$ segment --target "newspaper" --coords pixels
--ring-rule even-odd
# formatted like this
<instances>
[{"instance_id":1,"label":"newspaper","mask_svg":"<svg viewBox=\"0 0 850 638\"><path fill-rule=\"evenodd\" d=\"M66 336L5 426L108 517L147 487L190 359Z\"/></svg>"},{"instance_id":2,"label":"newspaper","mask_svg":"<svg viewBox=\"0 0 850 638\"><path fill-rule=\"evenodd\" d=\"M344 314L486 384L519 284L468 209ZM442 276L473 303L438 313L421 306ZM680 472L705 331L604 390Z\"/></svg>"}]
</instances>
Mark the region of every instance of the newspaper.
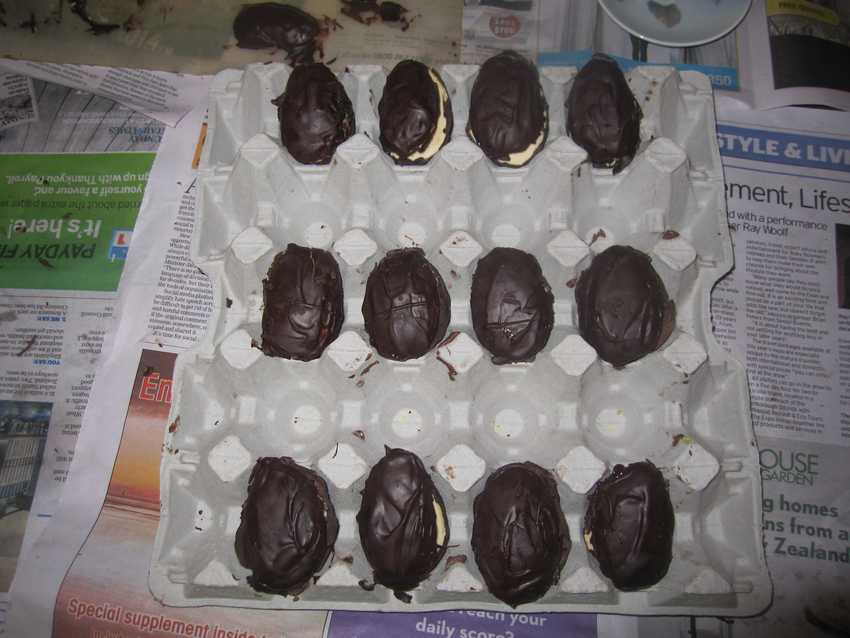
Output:
<instances>
[{"instance_id":1,"label":"newspaper","mask_svg":"<svg viewBox=\"0 0 850 638\"><path fill-rule=\"evenodd\" d=\"M0 55L18 59L87 65L108 63L112 66L200 74L212 73L225 68L240 67L252 62L285 61L287 54L284 50L239 48L233 33L234 18L245 3L241 0L200 0L191 2L168 0L97 2L62 2L58 0L32 0L13 2L5 0L5 13L0 14ZM461 4L455 0L404 0L399 20L389 13L379 14L377 0L289 0L287 4L303 9L317 20L316 56L340 71L346 63L391 63L410 57L437 63L458 62L461 40Z\"/></svg>"},{"instance_id":2,"label":"newspaper","mask_svg":"<svg viewBox=\"0 0 850 638\"><path fill-rule=\"evenodd\" d=\"M582 63L598 50L622 61L638 61L669 65L706 72L717 90L735 91L739 89L737 37L735 32L715 42L692 48L661 47L632 37L611 19L597 3L583 0L523 0L516 2L505 2L501 0L466 0L463 15L463 62L480 63L500 50L512 48L545 65L574 65Z\"/></svg>"},{"instance_id":3,"label":"newspaper","mask_svg":"<svg viewBox=\"0 0 850 638\"><path fill-rule=\"evenodd\" d=\"M834 0L827 2L817 2L806 0L768 0L754 2L751 11L740 27L742 83L747 91L741 96L757 108L763 109L781 106L817 104L850 111L850 78L846 71L850 63L850 0Z\"/></svg>"},{"instance_id":4,"label":"newspaper","mask_svg":"<svg viewBox=\"0 0 850 638\"><path fill-rule=\"evenodd\" d=\"M506 637L686 635L693 628L702 636L827 636L850 625L844 593L850 570L850 467L843 461L849 443L850 311L838 308L847 302L850 211L850 138L835 132L850 130L846 114L792 109L765 114L739 109L736 101L720 100L718 133L728 181L729 214L738 268L714 290L712 307L717 338L748 364L765 487L765 540L776 589L775 604L764 617L729 624L710 619L597 618L573 615L532 616L448 614L383 615L163 608L147 591L147 569L156 526L160 448L168 407L174 357L200 337L212 306L208 280L188 261L188 245L195 214L195 179L191 164L204 107L195 108L176 128L165 129L134 232L134 239L115 305L118 321L104 339L102 367L93 383L72 473L61 505L19 569L13 584L9 631L13 635L102 636L239 635L303 637L366 635L389 625L400 637L501 635Z\"/></svg>"},{"instance_id":5,"label":"newspaper","mask_svg":"<svg viewBox=\"0 0 850 638\"><path fill-rule=\"evenodd\" d=\"M100 66L76 65L23 61L0 60L0 69L67 86L113 100L147 116L173 126L196 104L205 97L207 85L202 76L192 76L161 72Z\"/></svg>"},{"instance_id":6,"label":"newspaper","mask_svg":"<svg viewBox=\"0 0 850 638\"><path fill-rule=\"evenodd\" d=\"M0 611L4 608L19 558L50 520L68 475L103 339L112 322L117 287L148 172L164 126L109 99L17 75L2 74L0 87L19 99L21 120L0 132L0 540Z\"/></svg>"}]
</instances>

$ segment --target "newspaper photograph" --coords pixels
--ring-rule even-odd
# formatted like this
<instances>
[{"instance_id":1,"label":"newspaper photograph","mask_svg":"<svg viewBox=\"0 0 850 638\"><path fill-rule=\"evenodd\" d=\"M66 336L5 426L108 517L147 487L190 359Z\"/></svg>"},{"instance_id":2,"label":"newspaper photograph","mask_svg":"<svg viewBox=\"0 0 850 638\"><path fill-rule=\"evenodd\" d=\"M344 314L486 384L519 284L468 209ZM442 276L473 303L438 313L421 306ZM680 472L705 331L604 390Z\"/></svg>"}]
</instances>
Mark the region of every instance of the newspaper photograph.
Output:
<instances>
[{"instance_id":1,"label":"newspaper photograph","mask_svg":"<svg viewBox=\"0 0 850 638\"><path fill-rule=\"evenodd\" d=\"M756 108L763 109L794 105L820 105L850 111L850 80L846 71L850 62L850 0L765 0L754 2L751 11L738 30L740 34L742 83L747 89L746 101Z\"/></svg>"}]
</instances>

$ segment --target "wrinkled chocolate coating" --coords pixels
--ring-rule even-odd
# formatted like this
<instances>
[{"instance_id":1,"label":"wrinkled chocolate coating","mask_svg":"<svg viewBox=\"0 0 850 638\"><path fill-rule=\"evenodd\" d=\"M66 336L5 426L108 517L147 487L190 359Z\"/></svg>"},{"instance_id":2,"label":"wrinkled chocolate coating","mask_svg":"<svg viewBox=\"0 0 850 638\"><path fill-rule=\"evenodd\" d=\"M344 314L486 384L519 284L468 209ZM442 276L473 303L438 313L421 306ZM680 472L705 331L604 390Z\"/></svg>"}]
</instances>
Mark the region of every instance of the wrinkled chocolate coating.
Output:
<instances>
[{"instance_id":1,"label":"wrinkled chocolate coating","mask_svg":"<svg viewBox=\"0 0 850 638\"><path fill-rule=\"evenodd\" d=\"M450 320L450 298L442 277L434 266L428 262L421 248L405 248L389 251L368 277L362 309L366 330L370 338L370 342L383 357L399 361L421 357L436 346L444 336Z\"/></svg>"},{"instance_id":2,"label":"wrinkled chocolate coating","mask_svg":"<svg viewBox=\"0 0 850 638\"><path fill-rule=\"evenodd\" d=\"M541 86L537 69L533 64L514 51L505 51L485 61L481 67L472 88L467 133L491 160L498 165L516 167L526 164L533 155L520 164L509 164L509 155L527 150L543 132L543 139L533 154L543 149L548 133L548 105Z\"/></svg>"},{"instance_id":3,"label":"wrinkled chocolate coating","mask_svg":"<svg viewBox=\"0 0 850 638\"><path fill-rule=\"evenodd\" d=\"M294 64L313 62L316 45L316 38L319 32L319 23L313 16L294 6L271 2L244 5L236 16L233 25L233 30L239 48L258 49L274 47L287 52L287 61Z\"/></svg>"},{"instance_id":4,"label":"wrinkled chocolate coating","mask_svg":"<svg viewBox=\"0 0 850 638\"><path fill-rule=\"evenodd\" d=\"M356 518L361 542L367 559L374 571L375 582L392 589L400 600L410 600L402 593L414 588L430 574L445 554L449 541L449 528L444 503L433 481L418 456L403 449L387 449L385 455L371 470L366 480L361 506Z\"/></svg>"},{"instance_id":5,"label":"wrinkled chocolate coating","mask_svg":"<svg viewBox=\"0 0 850 638\"><path fill-rule=\"evenodd\" d=\"M574 80L572 88L565 104L567 111L567 131L575 143L586 150L594 167L612 167L615 174L619 172L632 161L640 141L640 123L642 111L617 63L610 57L597 53L582 68Z\"/></svg>"},{"instance_id":6,"label":"wrinkled chocolate coating","mask_svg":"<svg viewBox=\"0 0 850 638\"><path fill-rule=\"evenodd\" d=\"M425 152L438 131L441 109L445 119L441 127L445 135L442 147L451 139L453 120L450 99L440 76L434 71L446 98L441 98L439 89L427 66L415 60L404 60L396 65L388 76L378 108L380 123L380 141L384 151L392 157L397 164L425 164L431 157L423 157L413 160L410 155Z\"/></svg>"},{"instance_id":7,"label":"wrinkled chocolate coating","mask_svg":"<svg viewBox=\"0 0 850 638\"><path fill-rule=\"evenodd\" d=\"M472 281L471 296L471 312L474 331L480 343L491 353L493 363L498 364L532 360L547 344L554 322L554 297L537 260L530 254L514 248L499 247L494 249L478 262Z\"/></svg>"},{"instance_id":8,"label":"wrinkled chocolate coating","mask_svg":"<svg viewBox=\"0 0 850 638\"><path fill-rule=\"evenodd\" d=\"M583 533L590 552L598 561L602 573L609 578L620 591L631 591L649 587L660 581L667 572L671 560L674 528L674 513L666 481L661 473L652 463L645 461L624 466L616 464L611 473L599 480L589 493Z\"/></svg>"},{"instance_id":9,"label":"wrinkled chocolate coating","mask_svg":"<svg viewBox=\"0 0 850 638\"><path fill-rule=\"evenodd\" d=\"M278 110L282 143L296 160L305 164L326 164L330 162L337 147L355 133L355 117L352 104L342 85L329 68L319 62L297 66L292 70L283 94L274 100Z\"/></svg>"},{"instance_id":10,"label":"wrinkled chocolate coating","mask_svg":"<svg viewBox=\"0 0 850 638\"><path fill-rule=\"evenodd\" d=\"M267 355L307 361L318 358L324 350L339 334L344 318L344 303L341 273L337 263L328 251L289 244L285 252L277 254L263 282L264 304L262 323L262 350Z\"/></svg>"},{"instance_id":11,"label":"wrinkled chocolate coating","mask_svg":"<svg viewBox=\"0 0 850 638\"><path fill-rule=\"evenodd\" d=\"M527 462L509 464L498 469L488 477L484 489L474 500L474 520L471 542L477 564L490 592L499 599L513 607L535 601L546 593L557 581L571 549L569 530L560 503L556 484L551 474L536 464Z\"/></svg>"},{"instance_id":12,"label":"wrinkled chocolate coating","mask_svg":"<svg viewBox=\"0 0 850 638\"><path fill-rule=\"evenodd\" d=\"M610 247L595 257L589 267L581 273L575 291L580 335L594 347L601 358L619 368L656 350L667 340L675 324L675 304L669 298L663 282L652 266L650 258L644 253L628 246L616 245Z\"/></svg>"},{"instance_id":13,"label":"wrinkled chocolate coating","mask_svg":"<svg viewBox=\"0 0 850 638\"><path fill-rule=\"evenodd\" d=\"M286 595L298 595L309 585L310 580L323 566L331 554L338 534L339 526L325 481L317 473L298 465L291 459L266 457L258 460L251 473L248 488L248 495L242 507L241 520L235 539L235 549L239 562L245 567L252 570L247 582L257 591Z\"/></svg>"}]
</instances>

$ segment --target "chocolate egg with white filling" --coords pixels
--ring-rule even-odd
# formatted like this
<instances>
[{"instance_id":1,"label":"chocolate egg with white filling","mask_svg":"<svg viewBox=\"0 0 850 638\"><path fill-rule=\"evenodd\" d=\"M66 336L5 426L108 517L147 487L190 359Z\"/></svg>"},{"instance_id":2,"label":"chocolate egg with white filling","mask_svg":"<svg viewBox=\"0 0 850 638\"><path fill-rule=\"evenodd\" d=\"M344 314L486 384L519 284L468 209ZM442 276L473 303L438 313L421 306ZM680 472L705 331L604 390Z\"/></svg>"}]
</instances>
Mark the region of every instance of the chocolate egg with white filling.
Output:
<instances>
[{"instance_id":1,"label":"chocolate egg with white filling","mask_svg":"<svg viewBox=\"0 0 850 638\"><path fill-rule=\"evenodd\" d=\"M647 588L657 583L665 576L671 562L675 517L666 481L658 468L648 461L623 466L618 464L592 488L588 496L583 535L587 549L597 560L603 574L608 577L619 590L630 591Z\"/></svg>"},{"instance_id":2,"label":"chocolate egg with white filling","mask_svg":"<svg viewBox=\"0 0 850 638\"><path fill-rule=\"evenodd\" d=\"M417 455L406 450L387 447L383 458L371 469L363 490L361 506L356 518L361 542L366 558L373 569L375 582L391 589L399 599L409 603L410 597L405 592L413 589L431 573L445 554L449 541L449 527L444 502L434 482Z\"/></svg>"},{"instance_id":3,"label":"chocolate egg with white filling","mask_svg":"<svg viewBox=\"0 0 850 638\"><path fill-rule=\"evenodd\" d=\"M339 525L326 483L318 474L299 465L287 457L278 458L266 457L258 460L250 475L247 497L242 507L241 520L235 536L235 551L240 564L253 571L247 582L257 591L285 595L297 595L307 588L312 578L328 560L338 535Z\"/></svg>"},{"instance_id":4,"label":"chocolate egg with white filling","mask_svg":"<svg viewBox=\"0 0 850 638\"><path fill-rule=\"evenodd\" d=\"M506 464L488 477L483 490L473 501L474 520L471 542L477 564L490 592L499 599L513 607L534 601L542 596L558 581L560 573L567 560L571 546L568 526L562 510L556 484L550 472L531 462Z\"/></svg>"},{"instance_id":5,"label":"chocolate egg with white filling","mask_svg":"<svg viewBox=\"0 0 850 638\"><path fill-rule=\"evenodd\" d=\"M675 325L675 303L669 297L663 282L653 267L649 255L629 246L614 245L594 257L590 266L581 273L575 288L579 333L595 349L601 358L618 368L635 361L656 350L667 340Z\"/></svg>"},{"instance_id":6,"label":"chocolate egg with white filling","mask_svg":"<svg viewBox=\"0 0 850 638\"><path fill-rule=\"evenodd\" d=\"M548 133L548 106L536 67L521 55L513 51L505 51L485 61L481 67L472 88L467 134L496 165L508 167L520 167L528 163L544 146Z\"/></svg>"},{"instance_id":7,"label":"chocolate egg with white filling","mask_svg":"<svg viewBox=\"0 0 850 638\"><path fill-rule=\"evenodd\" d=\"M272 102L278 107L278 115L282 144L297 161L304 164L329 164L337 147L355 133L355 116L352 104L342 84L328 67L319 63L310 63L293 68L283 93Z\"/></svg>"},{"instance_id":8,"label":"chocolate egg with white filling","mask_svg":"<svg viewBox=\"0 0 850 638\"><path fill-rule=\"evenodd\" d=\"M574 142L586 150L593 167L612 168L615 175L630 163L636 152L640 141L640 125L642 111L617 63L608 56L597 54L583 66L575 78L565 105L567 112L567 131Z\"/></svg>"},{"instance_id":9,"label":"chocolate egg with white filling","mask_svg":"<svg viewBox=\"0 0 850 638\"><path fill-rule=\"evenodd\" d=\"M452 137L453 119L450 98L442 79L436 70L414 60L404 60L396 65L388 76L378 108L380 124L380 141L383 149L398 165L415 165L427 163Z\"/></svg>"}]
</instances>

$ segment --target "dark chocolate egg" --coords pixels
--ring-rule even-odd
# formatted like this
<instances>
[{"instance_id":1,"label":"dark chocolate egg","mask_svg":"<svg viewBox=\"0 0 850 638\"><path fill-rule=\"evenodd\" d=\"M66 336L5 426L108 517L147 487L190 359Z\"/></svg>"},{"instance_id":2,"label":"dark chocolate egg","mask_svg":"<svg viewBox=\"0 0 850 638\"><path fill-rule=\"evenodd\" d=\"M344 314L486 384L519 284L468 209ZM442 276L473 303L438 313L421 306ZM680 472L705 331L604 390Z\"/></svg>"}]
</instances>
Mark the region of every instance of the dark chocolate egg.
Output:
<instances>
[{"instance_id":1,"label":"dark chocolate egg","mask_svg":"<svg viewBox=\"0 0 850 638\"><path fill-rule=\"evenodd\" d=\"M535 601L546 593L557 581L571 549L569 530L561 507L556 484L551 474L536 464L527 462L509 464L498 469L489 476L483 490L474 500L474 519L471 543L477 564L490 592L499 599L513 607Z\"/></svg>"},{"instance_id":2,"label":"dark chocolate egg","mask_svg":"<svg viewBox=\"0 0 850 638\"><path fill-rule=\"evenodd\" d=\"M541 86L537 69L533 64L514 51L505 51L485 61L481 67L472 88L467 133L470 137L494 163L501 166L518 167L525 165L543 148L548 134L548 105Z\"/></svg>"},{"instance_id":3,"label":"dark chocolate egg","mask_svg":"<svg viewBox=\"0 0 850 638\"><path fill-rule=\"evenodd\" d=\"M478 262L473 278L471 292L471 308L473 327L479 342L491 353L493 363L498 364L532 360L546 345L554 323L554 298L537 260L530 254L514 248L499 247L494 249Z\"/></svg>"},{"instance_id":4,"label":"dark chocolate egg","mask_svg":"<svg viewBox=\"0 0 850 638\"><path fill-rule=\"evenodd\" d=\"M444 503L433 481L418 456L406 450L386 448L386 454L371 470L366 480L361 506L356 518L361 542L367 559L374 571L374 581L392 589L400 600L410 601L405 592L413 589L430 574L445 554L449 540L449 528Z\"/></svg>"},{"instance_id":5,"label":"dark chocolate egg","mask_svg":"<svg viewBox=\"0 0 850 638\"><path fill-rule=\"evenodd\" d=\"M355 133L355 117L352 104L342 85L328 67L318 62L294 67L290 75L284 93L272 102L277 105L282 144L297 161L306 164L326 164L330 162L337 147Z\"/></svg>"},{"instance_id":6,"label":"dark chocolate egg","mask_svg":"<svg viewBox=\"0 0 850 638\"><path fill-rule=\"evenodd\" d=\"M608 56L598 54L585 64L574 79L572 88L565 104L567 111L567 131L574 142L586 150L594 167L612 167L615 174L630 163L636 152L640 141L640 121L642 117L641 109L617 63Z\"/></svg>"},{"instance_id":7,"label":"dark chocolate egg","mask_svg":"<svg viewBox=\"0 0 850 638\"><path fill-rule=\"evenodd\" d=\"M448 92L438 73L420 62L412 60L404 60L396 65L388 76L378 108L380 123L380 141L384 151L392 157L397 164L424 164L452 138L453 116Z\"/></svg>"},{"instance_id":8,"label":"dark chocolate egg","mask_svg":"<svg viewBox=\"0 0 850 638\"><path fill-rule=\"evenodd\" d=\"M629 246L615 245L595 256L589 268L582 272L575 289L579 329L581 336L594 347L601 358L617 367L622 367L659 348L668 338L675 324L675 304L669 298L663 282L652 266L649 256Z\"/></svg>"},{"instance_id":9,"label":"dark chocolate egg","mask_svg":"<svg viewBox=\"0 0 850 638\"><path fill-rule=\"evenodd\" d=\"M266 457L258 460L251 473L248 488L248 495L242 507L241 520L235 539L235 551L241 565L253 571L247 582L257 591L286 595L297 595L309 585L311 578L324 566L332 551L338 534L339 526L325 481L316 473L295 463L292 459Z\"/></svg>"},{"instance_id":10,"label":"dark chocolate egg","mask_svg":"<svg viewBox=\"0 0 850 638\"><path fill-rule=\"evenodd\" d=\"M672 547L674 528L674 513L666 481L661 473L652 463L645 461L624 466L618 465L595 485L589 493L583 533L587 548L598 561L601 570L621 591L631 591L649 587L660 581L666 574L672 558Z\"/></svg>"},{"instance_id":11,"label":"dark chocolate egg","mask_svg":"<svg viewBox=\"0 0 850 638\"><path fill-rule=\"evenodd\" d=\"M344 304L341 273L337 263L328 251L289 244L286 251L276 256L263 282L264 306L262 321L262 350L267 355L307 361L318 358L324 350L339 334L344 318Z\"/></svg>"},{"instance_id":12,"label":"dark chocolate egg","mask_svg":"<svg viewBox=\"0 0 850 638\"><path fill-rule=\"evenodd\" d=\"M288 61L295 64L312 62L316 46L316 39L320 30L318 21L311 15L296 7L286 4L268 2L243 5L233 22L233 32L237 40L237 47L248 49L278 48L286 52Z\"/></svg>"},{"instance_id":13,"label":"dark chocolate egg","mask_svg":"<svg viewBox=\"0 0 850 638\"><path fill-rule=\"evenodd\" d=\"M382 357L400 361L421 357L436 346L444 336L450 320L450 299L442 277L434 266L428 261L420 248L407 248L389 251L368 277L362 309L366 328L371 343Z\"/></svg>"}]
</instances>

